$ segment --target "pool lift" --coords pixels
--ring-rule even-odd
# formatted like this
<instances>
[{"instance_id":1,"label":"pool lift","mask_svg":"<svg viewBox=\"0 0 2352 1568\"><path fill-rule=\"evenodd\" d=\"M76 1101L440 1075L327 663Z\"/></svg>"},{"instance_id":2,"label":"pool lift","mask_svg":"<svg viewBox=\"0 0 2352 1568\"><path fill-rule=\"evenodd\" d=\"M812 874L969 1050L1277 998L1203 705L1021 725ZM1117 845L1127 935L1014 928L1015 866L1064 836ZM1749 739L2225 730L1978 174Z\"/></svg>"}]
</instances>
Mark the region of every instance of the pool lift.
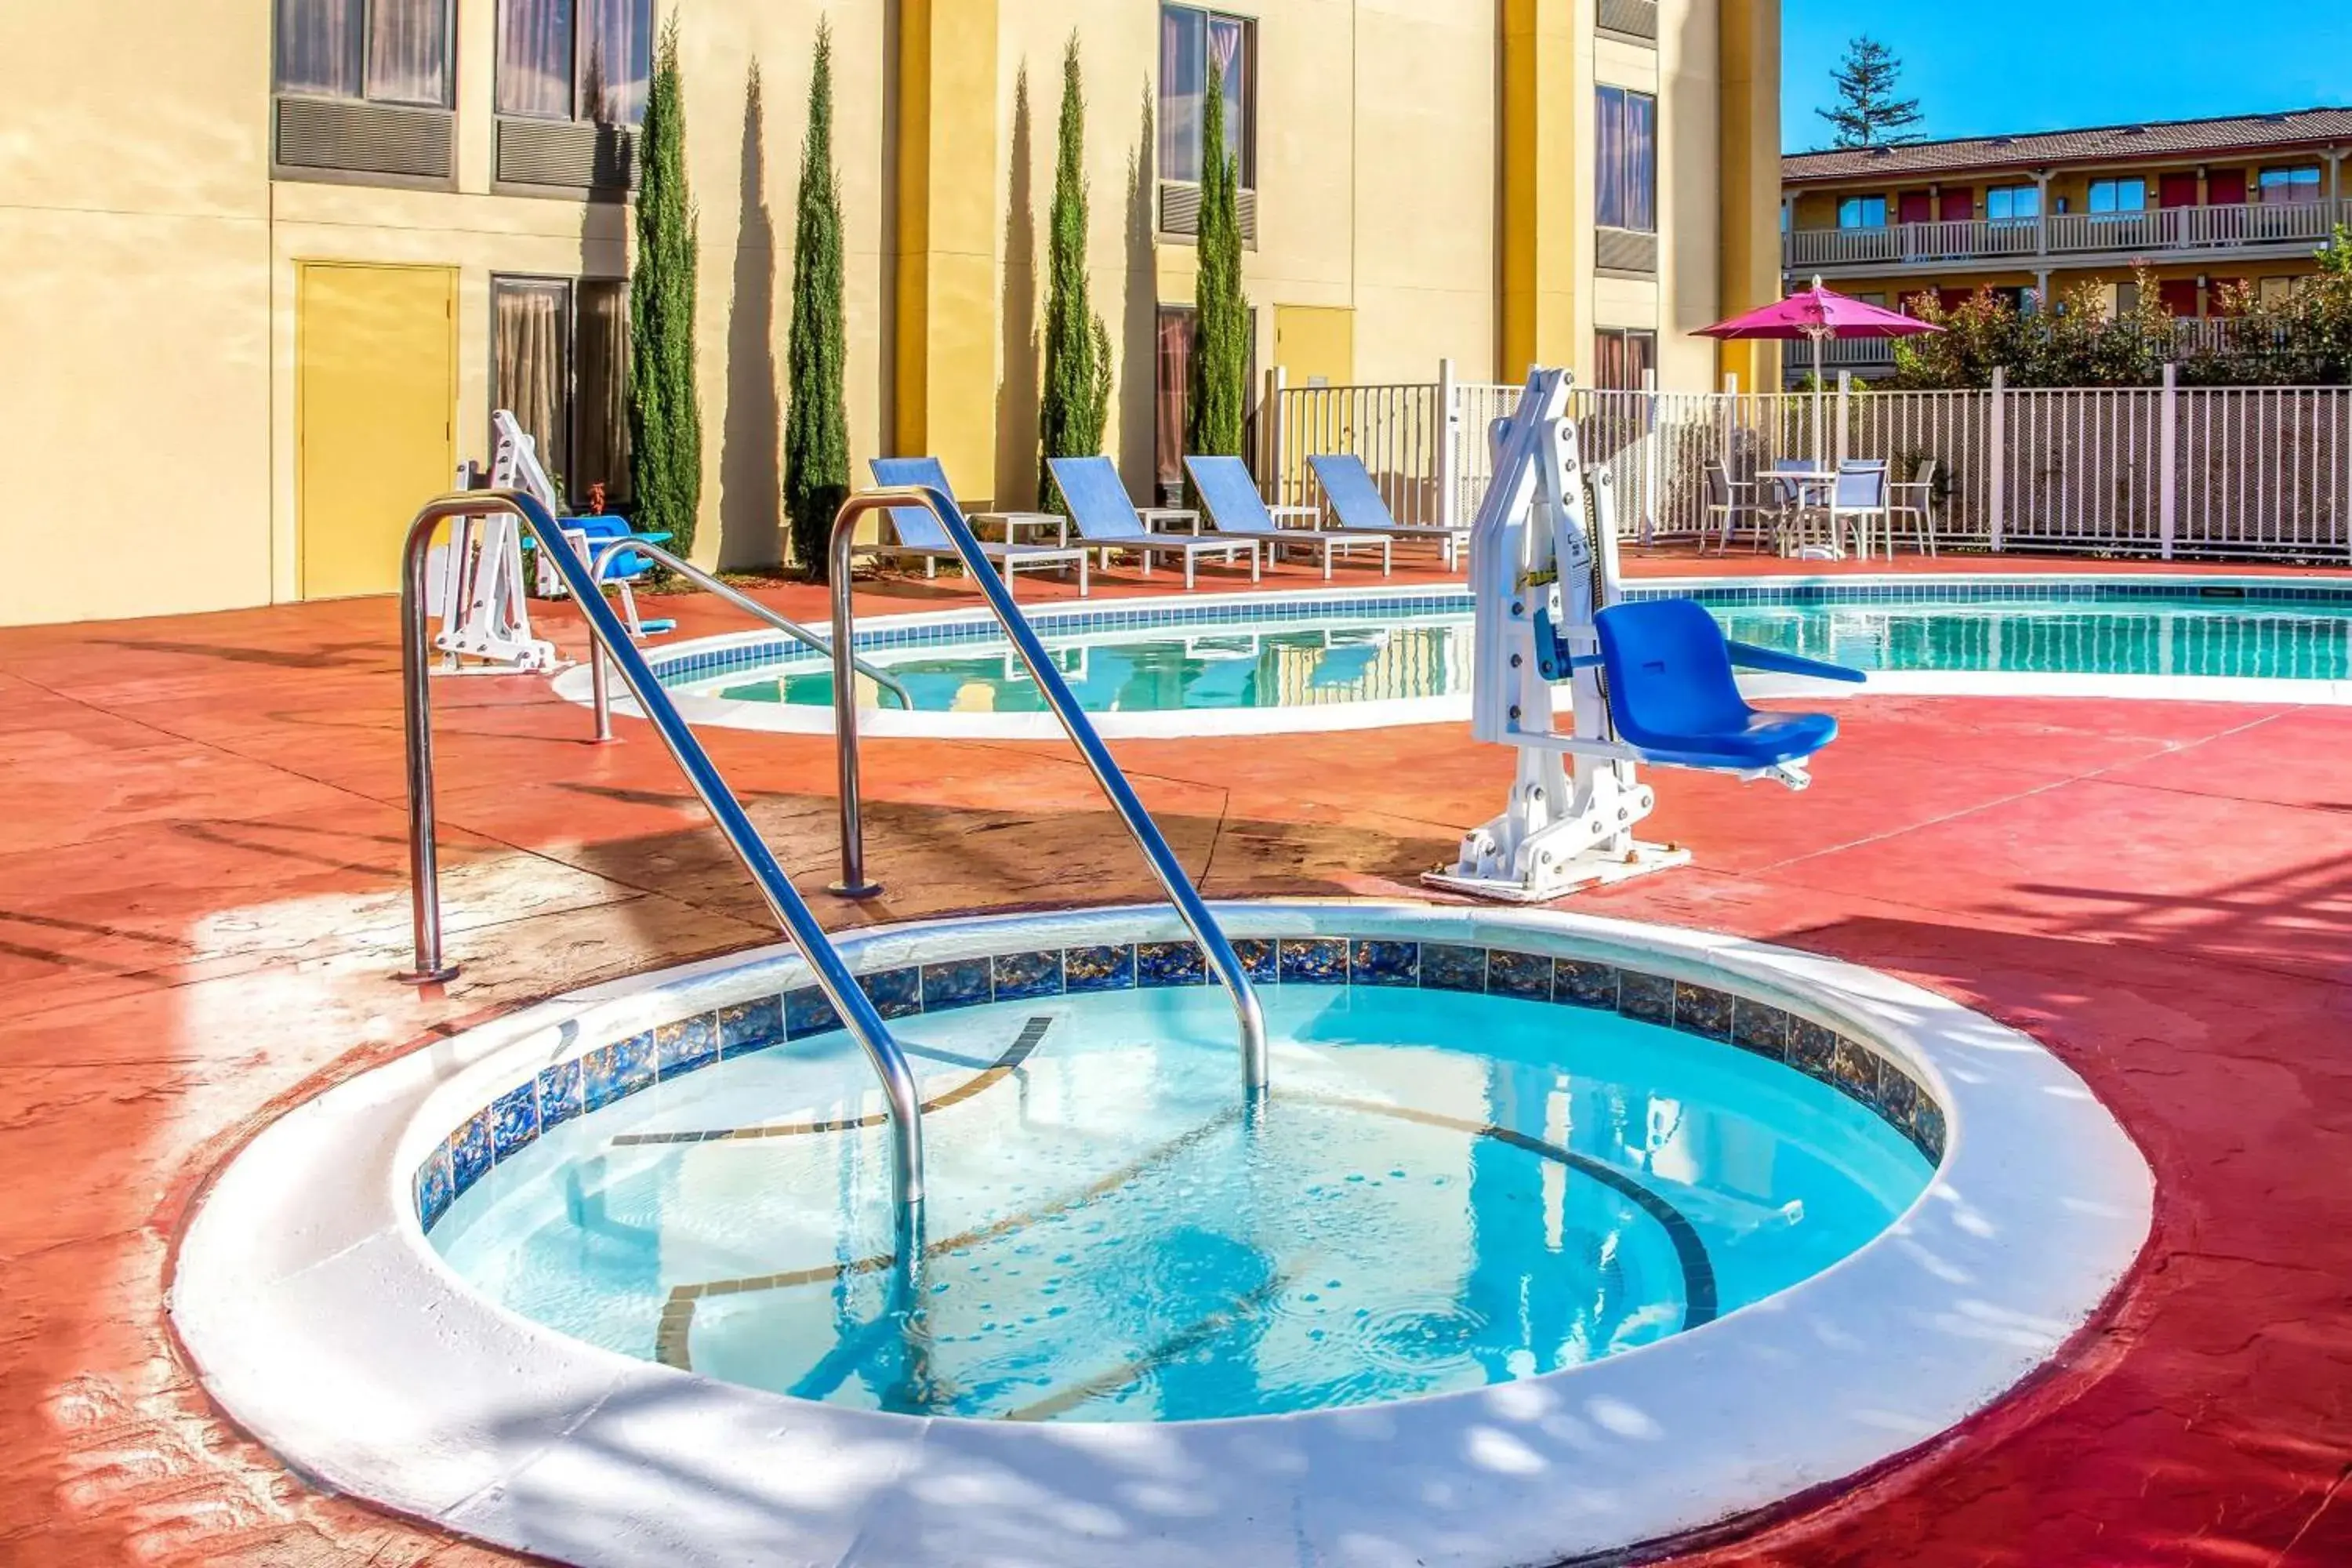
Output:
<instances>
[{"instance_id":1,"label":"pool lift","mask_svg":"<svg viewBox=\"0 0 2352 1568\"><path fill-rule=\"evenodd\" d=\"M1464 836L1457 862L1425 874L1425 884L1480 898L1532 904L1688 862L1687 849L1637 840L1633 830L1655 807L1654 792L1636 777L1637 763L1693 768L1807 788L1809 759L1834 738L1838 725L1830 714L1758 711L1743 700L1733 679L1735 666L1840 682L1862 682L1860 670L1727 639L1712 616L1688 597L1622 598L1610 475L1594 469L1590 517L1576 426L1567 412L1569 373L1535 369L1514 414L1496 421L1490 432L1494 478L1472 528L1469 556L1474 604L1473 737L1517 751L1512 792L1504 812ZM1569 696L1565 715L1555 710L1560 686Z\"/></svg>"}]
</instances>

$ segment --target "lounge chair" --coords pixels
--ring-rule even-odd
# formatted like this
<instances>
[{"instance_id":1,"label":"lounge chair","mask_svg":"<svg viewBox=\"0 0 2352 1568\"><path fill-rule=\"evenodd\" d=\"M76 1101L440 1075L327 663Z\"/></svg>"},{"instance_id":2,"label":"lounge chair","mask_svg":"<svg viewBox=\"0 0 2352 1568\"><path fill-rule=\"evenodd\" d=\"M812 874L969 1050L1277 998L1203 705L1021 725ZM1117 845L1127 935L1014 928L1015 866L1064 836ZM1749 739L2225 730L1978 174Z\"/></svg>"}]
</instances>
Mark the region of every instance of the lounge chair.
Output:
<instances>
[{"instance_id":1,"label":"lounge chair","mask_svg":"<svg viewBox=\"0 0 2352 1568\"><path fill-rule=\"evenodd\" d=\"M1150 575L1155 555L1181 556L1186 590L1194 587L1196 563L1202 556L1230 563L1245 557L1253 582L1260 581L1262 556L1256 541L1158 533L1145 527L1111 460L1105 456L1054 458L1047 460L1053 479L1062 494L1084 547L1099 551L1106 566L1113 551L1129 551L1139 556L1143 574Z\"/></svg>"},{"instance_id":2,"label":"lounge chair","mask_svg":"<svg viewBox=\"0 0 2352 1568\"><path fill-rule=\"evenodd\" d=\"M856 545L852 555L910 556L923 559L926 577L935 577L940 560L961 561L961 556L939 520L926 507L891 507L887 514L893 540ZM1080 596L1089 594L1087 550L1077 548L981 541L981 551L998 571L1011 594L1017 570L1050 570L1076 567ZM878 485L919 485L931 487L954 500L942 467L936 458L871 458L869 466Z\"/></svg>"},{"instance_id":3,"label":"lounge chair","mask_svg":"<svg viewBox=\"0 0 2352 1568\"><path fill-rule=\"evenodd\" d=\"M1353 532L1383 534L1399 541L1433 541L1440 544L1445 567L1453 570L1471 531L1468 526L1410 525L1396 522L1381 493L1360 458L1352 453L1310 456L1309 463L1341 529Z\"/></svg>"},{"instance_id":4,"label":"lounge chair","mask_svg":"<svg viewBox=\"0 0 2352 1568\"><path fill-rule=\"evenodd\" d=\"M1226 537L1255 540L1277 560L1284 550L1301 549L1321 556L1324 579L1331 578L1333 556L1377 547L1385 576L1391 570L1391 540L1388 535L1343 530L1283 529L1277 526L1240 458L1187 456L1182 460L1202 503L1206 520L1213 532Z\"/></svg>"}]
</instances>

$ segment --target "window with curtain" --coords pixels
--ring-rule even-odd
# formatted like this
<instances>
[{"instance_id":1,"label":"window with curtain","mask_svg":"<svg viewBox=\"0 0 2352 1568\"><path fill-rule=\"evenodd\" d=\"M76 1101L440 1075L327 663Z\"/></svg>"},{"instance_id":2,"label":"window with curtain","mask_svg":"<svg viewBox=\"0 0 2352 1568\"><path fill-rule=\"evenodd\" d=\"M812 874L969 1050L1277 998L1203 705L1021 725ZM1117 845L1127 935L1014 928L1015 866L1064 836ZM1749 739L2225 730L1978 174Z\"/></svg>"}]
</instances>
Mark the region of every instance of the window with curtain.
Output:
<instances>
[{"instance_id":1,"label":"window with curtain","mask_svg":"<svg viewBox=\"0 0 2352 1568\"><path fill-rule=\"evenodd\" d=\"M499 277L492 282L493 406L511 412L535 443L541 463L564 500L576 509L589 504L593 486L602 484L606 505L617 507L627 500L628 433L626 401L626 283L623 280Z\"/></svg>"},{"instance_id":2,"label":"window with curtain","mask_svg":"<svg viewBox=\"0 0 2352 1568\"><path fill-rule=\"evenodd\" d=\"M1236 159L1239 186L1255 189L1255 29L1252 21L1192 6L1170 5L1161 6L1161 47L1158 107L1159 170L1161 179L1196 183L1202 178L1206 86L1212 59L1222 73L1227 148Z\"/></svg>"},{"instance_id":3,"label":"window with curtain","mask_svg":"<svg viewBox=\"0 0 2352 1568\"><path fill-rule=\"evenodd\" d=\"M277 89L280 93L444 108L452 104L452 37L450 0L275 0L275 60Z\"/></svg>"},{"instance_id":4,"label":"window with curtain","mask_svg":"<svg viewBox=\"0 0 2352 1568\"><path fill-rule=\"evenodd\" d=\"M1163 496L1181 486L1192 348L1197 312L1192 308L1162 306L1158 311L1156 327L1154 418L1155 486Z\"/></svg>"},{"instance_id":5,"label":"window with curtain","mask_svg":"<svg viewBox=\"0 0 2352 1568\"><path fill-rule=\"evenodd\" d=\"M1596 220L1600 226L1644 232L1656 231L1656 100L1653 96L1605 85L1598 89L1596 139L1597 156Z\"/></svg>"},{"instance_id":6,"label":"window with curtain","mask_svg":"<svg viewBox=\"0 0 2352 1568\"><path fill-rule=\"evenodd\" d=\"M2040 216L2040 187L2034 184L1990 187L1986 195L1987 217L1995 223L2011 223L2032 220Z\"/></svg>"},{"instance_id":7,"label":"window with curtain","mask_svg":"<svg viewBox=\"0 0 2352 1568\"><path fill-rule=\"evenodd\" d=\"M2315 203L2321 200L2321 170L2316 164L2297 167L2266 168L2260 171L2257 185L2259 202L2266 205L2286 203Z\"/></svg>"},{"instance_id":8,"label":"window with curtain","mask_svg":"<svg viewBox=\"0 0 2352 1568\"><path fill-rule=\"evenodd\" d=\"M1641 390L1645 373L1656 368L1656 332L1647 330L1600 329L1595 334L1595 388L1601 390Z\"/></svg>"},{"instance_id":9,"label":"window with curtain","mask_svg":"<svg viewBox=\"0 0 2352 1568\"><path fill-rule=\"evenodd\" d=\"M1838 226L1843 229L1865 228L1881 228L1886 226L1887 205L1885 196L1848 196L1840 199L1838 205Z\"/></svg>"},{"instance_id":10,"label":"window with curtain","mask_svg":"<svg viewBox=\"0 0 2352 1568\"><path fill-rule=\"evenodd\" d=\"M635 125L642 120L650 72L652 32L651 0L498 0L496 106L501 116L583 121L612 125Z\"/></svg>"},{"instance_id":11,"label":"window with curtain","mask_svg":"<svg viewBox=\"0 0 2352 1568\"><path fill-rule=\"evenodd\" d=\"M2147 181L2142 177L2135 177L2093 180L2088 188L2088 211L2095 215L2137 213L2147 208Z\"/></svg>"}]
</instances>

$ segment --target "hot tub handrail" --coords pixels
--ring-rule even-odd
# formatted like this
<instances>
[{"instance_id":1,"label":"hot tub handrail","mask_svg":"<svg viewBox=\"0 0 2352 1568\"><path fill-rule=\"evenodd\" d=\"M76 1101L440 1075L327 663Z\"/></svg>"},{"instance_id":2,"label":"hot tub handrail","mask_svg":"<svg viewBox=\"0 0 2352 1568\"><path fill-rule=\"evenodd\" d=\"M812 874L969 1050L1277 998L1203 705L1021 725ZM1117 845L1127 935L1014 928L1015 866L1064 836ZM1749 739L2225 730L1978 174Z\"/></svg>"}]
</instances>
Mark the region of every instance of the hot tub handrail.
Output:
<instances>
[{"instance_id":1,"label":"hot tub handrail","mask_svg":"<svg viewBox=\"0 0 2352 1568\"><path fill-rule=\"evenodd\" d=\"M831 645L813 630L753 598L665 548L633 538L622 538L605 544L595 556L592 579L603 584L608 565L620 553L632 552L647 556L705 590L830 659ZM591 646L591 666L595 738L600 742L612 740L608 668ZM855 668L897 698L900 709L911 710L914 705L906 685L887 672L862 659L856 659Z\"/></svg>"},{"instance_id":2,"label":"hot tub handrail","mask_svg":"<svg viewBox=\"0 0 2352 1568\"><path fill-rule=\"evenodd\" d=\"M896 507L919 506L934 514L1057 719L1083 757L1231 998L1238 1026L1246 1099L1255 1106L1268 1084L1263 1011L1243 965L1213 914L1107 748L951 498L930 485L877 487L852 494L835 514L829 540L835 718L841 817L842 879L834 890L855 898L879 891L865 879L856 700L847 659L853 645L852 556L856 522L865 515Z\"/></svg>"},{"instance_id":3,"label":"hot tub handrail","mask_svg":"<svg viewBox=\"0 0 2352 1568\"><path fill-rule=\"evenodd\" d=\"M888 1102L894 1200L901 1227L918 1220L924 1194L923 1149L919 1096L913 1074L886 1025L790 880L601 593L587 563L565 541L549 509L525 491L497 489L451 493L431 502L416 514L406 535L401 586L402 656L416 967L404 980L443 982L458 973L444 957L438 896L425 608L428 549L436 526L445 519L503 510L518 517L566 584L605 656L610 658L785 932L799 949L822 993L866 1054Z\"/></svg>"}]
</instances>

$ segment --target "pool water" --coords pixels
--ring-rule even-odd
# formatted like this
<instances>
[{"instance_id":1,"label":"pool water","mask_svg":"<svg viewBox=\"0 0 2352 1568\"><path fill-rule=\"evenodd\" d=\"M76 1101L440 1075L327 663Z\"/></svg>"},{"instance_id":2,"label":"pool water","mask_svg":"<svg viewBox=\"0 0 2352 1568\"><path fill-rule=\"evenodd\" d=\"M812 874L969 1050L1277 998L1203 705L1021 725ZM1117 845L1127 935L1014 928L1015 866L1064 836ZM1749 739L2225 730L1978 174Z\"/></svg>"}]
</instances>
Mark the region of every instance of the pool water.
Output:
<instances>
[{"instance_id":1,"label":"pool water","mask_svg":"<svg viewBox=\"0 0 2352 1568\"><path fill-rule=\"evenodd\" d=\"M864 1061L838 1032L732 1058L551 1130L461 1195L429 1240L471 1285L518 1313L612 1350L801 1397L895 1412L1037 1420L1179 1420L1287 1412L1465 1389L1570 1367L1670 1336L1770 1295L1843 1258L1881 1231L1925 1188L1927 1162L1885 1121L1823 1083L1736 1048L1610 1014L1490 995L1373 987L1265 986L1274 1094L1255 1118L1242 1111L1233 1016L1222 991L1191 986L1001 1002L895 1021L925 1094L930 1198L921 1257L909 1268L893 1258L883 1128L840 1126L879 1112Z\"/></svg>"},{"instance_id":2,"label":"pool water","mask_svg":"<svg viewBox=\"0 0 2352 1568\"><path fill-rule=\"evenodd\" d=\"M2201 597L2192 591L2170 597L1957 599L1948 596L1832 603L1709 605L1731 637L1875 671L2009 672L2352 679L2352 605L2324 601L2281 603ZM1469 692L1471 623L1466 598L1459 610L1403 615L1333 601L1311 620L1249 621L1057 636L1047 626L1046 640L1084 708L1095 713L1297 707L1443 697ZM869 654L907 685L918 710L1026 713L1045 709L1034 684L1002 638L977 633L970 639ZM829 706L833 679L820 659L803 655L674 683L679 690L761 703Z\"/></svg>"}]
</instances>

